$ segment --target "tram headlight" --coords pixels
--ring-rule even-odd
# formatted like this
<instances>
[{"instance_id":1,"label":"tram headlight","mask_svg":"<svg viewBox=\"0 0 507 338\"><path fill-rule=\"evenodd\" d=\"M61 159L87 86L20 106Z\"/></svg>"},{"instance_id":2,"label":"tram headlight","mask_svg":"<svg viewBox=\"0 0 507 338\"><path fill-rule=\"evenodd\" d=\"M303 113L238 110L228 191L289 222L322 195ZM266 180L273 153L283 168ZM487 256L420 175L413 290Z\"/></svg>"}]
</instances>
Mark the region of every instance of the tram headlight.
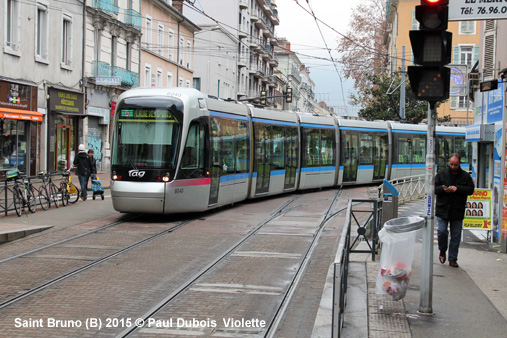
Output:
<instances>
[{"instance_id":1,"label":"tram headlight","mask_svg":"<svg viewBox=\"0 0 507 338\"><path fill-rule=\"evenodd\" d=\"M169 173L167 173L163 176L162 180L165 182L169 182L170 176L169 178Z\"/></svg>"},{"instance_id":2,"label":"tram headlight","mask_svg":"<svg viewBox=\"0 0 507 338\"><path fill-rule=\"evenodd\" d=\"M113 180L117 180L118 179L118 175L114 174L113 174L112 178Z\"/></svg>"}]
</instances>

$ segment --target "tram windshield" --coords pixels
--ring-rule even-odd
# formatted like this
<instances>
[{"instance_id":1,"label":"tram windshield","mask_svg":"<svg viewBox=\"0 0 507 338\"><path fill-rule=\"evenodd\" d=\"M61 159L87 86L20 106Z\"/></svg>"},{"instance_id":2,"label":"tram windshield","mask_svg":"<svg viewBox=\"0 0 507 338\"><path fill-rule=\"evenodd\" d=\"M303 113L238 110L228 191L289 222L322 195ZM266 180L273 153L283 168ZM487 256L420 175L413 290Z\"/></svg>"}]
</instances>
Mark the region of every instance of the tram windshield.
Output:
<instances>
[{"instance_id":1,"label":"tram windshield","mask_svg":"<svg viewBox=\"0 0 507 338\"><path fill-rule=\"evenodd\" d=\"M180 124L175 113L170 109L162 107L121 107L118 111L113 150L114 149L112 165L132 167L138 169L148 169L171 168L175 168L177 149L179 140L180 128Z\"/></svg>"}]
</instances>

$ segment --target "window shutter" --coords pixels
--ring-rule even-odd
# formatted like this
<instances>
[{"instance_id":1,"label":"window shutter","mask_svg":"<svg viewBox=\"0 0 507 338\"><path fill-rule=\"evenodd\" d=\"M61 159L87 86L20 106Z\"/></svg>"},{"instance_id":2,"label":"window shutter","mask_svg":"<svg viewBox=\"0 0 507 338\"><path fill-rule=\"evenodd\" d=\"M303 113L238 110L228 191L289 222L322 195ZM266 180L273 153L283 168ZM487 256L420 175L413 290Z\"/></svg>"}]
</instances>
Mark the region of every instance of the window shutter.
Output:
<instances>
[{"instance_id":1,"label":"window shutter","mask_svg":"<svg viewBox=\"0 0 507 338\"><path fill-rule=\"evenodd\" d=\"M473 48L473 52L472 67L473 67L478 60L479 58L479 46L474 46Z\"/></svg>"},{"instance_id":2,"label":"window shutter","mask_svg":"<svg viewBox=\"0 0 507 338\"><path fill-rule=\"evenodd\" d=\"M419 30L419 22L416 20L415 15L415 10L416 9L412 10L412 14L411 29L414 30Z\"/></svg>"},{"instance_id":3,"label":"window shutter","mask_svg":"<svg viewBox=\"0 0 507 338\"><path fill-rule=\"evenodd\" d=\"M492 79L494 75L495 58L495 36L494 32L485 33L484 42L484 49L483 68L484 78L487 80Z\"/></svg>"},{"instance_id":4,"label":"window shutter","mask_svg":"<svg viewBox=\"0 0 507 338\"><path fill-rule=\"evenodd\" d=\"M458 97L456 96L451 96L450 99L450 108L453 109L457 109L458 101Z\"/></svg>"},{"instance_id":5,"label":"window shutter","mask_svg":"<svg viewBox=\"0 0 507 338\"><path fill-rule=\"evenodd\" d=\"M458 46L454 46L453 49L453 58L452 63L455 64L460 64L460 47Z\"/></svg>"}]
</instances>

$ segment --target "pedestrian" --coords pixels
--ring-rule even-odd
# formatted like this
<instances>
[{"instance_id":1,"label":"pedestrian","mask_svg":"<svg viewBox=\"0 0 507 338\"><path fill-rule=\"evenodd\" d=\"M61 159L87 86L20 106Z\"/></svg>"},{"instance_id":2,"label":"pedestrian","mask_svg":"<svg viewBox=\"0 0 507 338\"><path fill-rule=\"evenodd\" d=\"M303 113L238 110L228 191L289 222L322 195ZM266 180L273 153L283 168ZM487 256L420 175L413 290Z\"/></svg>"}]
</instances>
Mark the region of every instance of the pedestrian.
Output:
<instances>
[{"instance_id":1,"label":"pedestrian","mask_svg":"<svg viewBox=\"0 0 507 338\"><path fill-rule=\"evenodd\" d=\"M90 158L86 152L84 144L80 144L78 148L79 152L75 157L73 163L77 168L78 178L80 183L81 189L81 197L84 202L87 198L87 182L90 175Z\"/></svg>"},{"instance_id":2,"label":"pedestrian","mask_svg":"<svg viewBox=\"0 0 507 338\"><path fill-rule=\"evenodd\" d=\"M437 237L438 235L438 246L440 251L439 260L442 264L446 262L446 254L448 247L449 251L448 257L450 266L455 267L459 267L457 261L466 204L468 195L472 195L474 191L474 184L470 175L461 169L460 164L460 155L454 152L449 159L449 167L438 172L435 179L436 209L436 213L438 224ZM448 244L449 233L448 226L450 229L450 240Z\"/></svg>"},{"instance_id":3,"label":"pedestrian","mask_svg":"<svg viewBox=\"0 0 507 338\"><path fill-rule=\"evenodd\" d=\"M93 180L94 179L95 179L97 174L96 161L96 160L94 157L94 151L93 149L89 149L88 152L88 154L90 162L90 174ZM87 187L88 185L88 180L87 178L86 185Z\"/></svg>"}]
</instances>

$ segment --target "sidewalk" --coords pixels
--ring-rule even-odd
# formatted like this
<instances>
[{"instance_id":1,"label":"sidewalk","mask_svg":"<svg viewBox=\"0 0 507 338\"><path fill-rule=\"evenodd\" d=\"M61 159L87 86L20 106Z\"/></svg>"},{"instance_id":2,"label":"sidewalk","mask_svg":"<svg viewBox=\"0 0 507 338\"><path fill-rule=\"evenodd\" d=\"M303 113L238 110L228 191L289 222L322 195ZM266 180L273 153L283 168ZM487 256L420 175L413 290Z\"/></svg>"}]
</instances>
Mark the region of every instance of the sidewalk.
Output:
<instances>
[{"instance_id":1,"label":"sidewalk","mask_svg":"<svg viewBox=\"0 0 507 338\"><path fill-rule=\"evenodd\" d=\"M29 235L38 232L45 230L52 227L51 225L31 225L31 226L17 220L16 214L13 211L7 216L9 220L8 223L0 223L0 244L18 239ZM100 173L96 176L98 176L104 189L110 189L110 173ZM71 181L80 189L81 189L77 175L71 174ZM0 215L0 218L5 217L3 211ZM91 183L89 183L88 191L91 191ZM38 210L37 211L41 210L39 206L37 206Z\"/></svg>"},{"instance_id":2,"label":"sidewalk","mask_svg":"<svg viewBox=\"0 0 507 338\"><path fill-rule=\"evenodd\" d=\"M461 243L459 254L459 268L450 267L447 262L442 265L438 260L438 251L435 234L433 261L432 316L418 313L420 302L420 279L422 242L420 234L416 240L412 272L406 297L402 301L394 302L389 295L375 295L375 283L379 268L380 256L375 263L371 261L371 256L364 254L351 254L348 291L343 333L343 337L461 337L505 337L507 330L507 255L499 252L486 243L478 239L465 229L465 241ZM423 210L423 200L400 207L399 217L414 215L414 210Z\"/></svg>"}]
</instances>

